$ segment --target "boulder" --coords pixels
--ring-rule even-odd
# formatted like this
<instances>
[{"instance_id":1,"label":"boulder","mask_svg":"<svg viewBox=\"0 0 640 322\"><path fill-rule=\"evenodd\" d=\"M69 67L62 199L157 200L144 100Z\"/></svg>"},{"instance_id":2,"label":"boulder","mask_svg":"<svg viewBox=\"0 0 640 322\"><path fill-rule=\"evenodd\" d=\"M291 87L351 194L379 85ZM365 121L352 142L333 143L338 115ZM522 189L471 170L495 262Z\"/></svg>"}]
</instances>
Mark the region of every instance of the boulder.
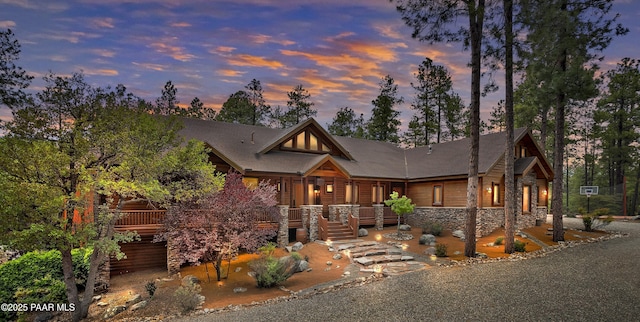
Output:
<instances>
[{"instance_id":1,"label":"boulder","mask_svg":"<svg viewBox=\"0 0 640 322\"><path fill-rule=\"evenodd\" d=\"M107 309L103 317L106 320L110 319L116 315L123 312L127 309L127 307L123 305L120 305Z\"/></svg>"},{"instance_id":2,"label":"boulder","mask_svg":"<svg viewBox=\"0 0 640 322\"><path fill-rule=\"evenodd\" d=\"M181 285L187 287L200 284L200 280L195 276L193 275L188 275L183 278L182 277Z\"/></svg>"},{"instance_id":3,"label":"boulder","mask_svg":"<svg viewBox=\"0 0 640 322\"><path fill-rule=\"evenodd\" d=\"M305 260L301 260L298 264L298 272L302 272L308 269L309 269L309 263Z\"/></svg>"},{"instance_id":4,"label":"boulder","mask_svg":"<svg viewBox=\"0 0 640 322\"><path fill-rule=\"evenodd\" d=\"M452 234L454 237L461 238L461 239L465 237L464 231L460 230L454 230Z\"/></svg>"},{"instance_id":5,"label":"boulder","mask_svg":"<svg viewBox=\"0 0 640 322\"><path fill-rule=\"evenodd\" d=\"M141 301L142 300L142 296L139 294L133 294L128 300L127 298L126 305L129 305L137 303Z\"/></svg>"},{"instance_id":6,"label":"boulder","mask_svg":"<svg viewBox=\"0 0 640 322\"><path fill-rule=\"evenodd\" d=\"M297 242L292 245L291 249L293 252L297 252L303 248L304 246L301 242Z\"/></svg>"},{"instance_id":7,"label":"boulder","mask_svg":"<svg viewBox=\"0 0 640 322\"><path fill-rule=\"evenodd\" d=\"M332 258L335 260L338 260L342 258L342 255L339 253L335 253L337 254L334 254Z\"/></svg>"},{"instance_id":8,"label":"boulder","mask_svg":"<svg viewBox=\"0 0 640 322\"><path fill-rule=\"evenodd\" d=\"M430 234L424 234L423 236L422 234L419 240L419 244L424 245L430 245L430 244L435 242L436 241L436 237L434 235Z\"/></svg>"},{"instance_id":9,"label":"boulder","mask_svg":"<svg viewBox=\"0 0 640 322\"><path fill-rule=\"evenodd\" d=\"M399 226L399 230L402 231L409 231L411 230L411 226L406 224L403 224Z\"/></svg>"},{"instance_id":10,"label":"boulder","mask_svg":"<svg viewBox=\"0 0 640 322\"><path fill-rule=\"evenodd\" d=\"M434 247L430 247L428 248L423 252L427 255L435 255L436 253L436 248Z\"/></svg>"},{"instance_id":11,"label":"boulder","mask_svg":"<svg viewBox=\"0 0 640 322\"><path fill-rule=\"evenodd\" d=\"M131 311L135 311L142 308L146 307L146 306L148 303L148 301L141 301L131 306L130 309Z\"/></svg>"},{"instance_id":12,"label":"boulder","mask_svg":"<svg viewBox=\"0 0 640 322\"><path fill-rule=\"evenodd\" d=\"M358 236L361 237L368 236L368 230L364 228L360 228L358 231Z\"/></svg>"}]
</instances>

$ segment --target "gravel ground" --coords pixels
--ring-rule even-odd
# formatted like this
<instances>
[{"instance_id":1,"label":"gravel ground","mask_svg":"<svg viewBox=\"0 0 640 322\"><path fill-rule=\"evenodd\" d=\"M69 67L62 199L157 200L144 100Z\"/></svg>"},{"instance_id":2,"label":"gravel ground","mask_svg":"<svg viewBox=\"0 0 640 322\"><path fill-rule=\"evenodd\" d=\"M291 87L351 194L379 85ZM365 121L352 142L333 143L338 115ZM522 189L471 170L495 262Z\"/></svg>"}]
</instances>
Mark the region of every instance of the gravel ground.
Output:
<instances>
[{"instance_id":1,"label":"gravel ground","mask_svg":"<svg viewBox=\"0 0 640 322\"><path fill-rule=\"evenodd\" d=\"M614 222L606 229L625 233L629 236L568 248L543 257L517 261L508 261L453 267L439 267L417 272L391 277L366 285L319 294L305 299L298 299L228 312L211 313L186 317L182 321L353 321L640 321L640 222ZM567 218L564 224L568 227L581 227L581 221Z\"/></svg>"}]
</instances>

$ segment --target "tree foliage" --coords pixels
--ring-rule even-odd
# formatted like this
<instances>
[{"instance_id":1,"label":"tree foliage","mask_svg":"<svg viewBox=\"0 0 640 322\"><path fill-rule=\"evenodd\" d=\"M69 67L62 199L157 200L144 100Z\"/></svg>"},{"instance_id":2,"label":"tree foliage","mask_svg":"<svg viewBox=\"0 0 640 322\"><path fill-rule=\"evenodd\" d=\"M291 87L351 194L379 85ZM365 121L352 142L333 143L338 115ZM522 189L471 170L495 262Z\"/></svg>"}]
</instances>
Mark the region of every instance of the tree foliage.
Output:
<instances>
[{"instance_id":1,"label":"tree foliage","mask_svg":"<svg viewBox=\"0 0 640 322\"><path fill-rule=\"evenodd\" d=\"M293 90L287 93L288 98L287 105L287 110L283 111L279 108L274 112L273 117L282 128L294 126L316 115L317 115L317 110L313 109L314 103L310 101L311 95L301 84L296 86L295 86Z\"/></svg>"},{"instance_id":2,"label":"tree foliage","mask_svg":"<svg viewBox=\"0 0 640 322\"><path fill-rule=\"evenodd\" d=\"M18 59L21 51L21 46L10 28L5 30L0 30L0 103L4 104L10 108L15 106L19 103L25 102L27 95L22 91L29 86L33 77L29 75L20 67L15 64Z\"/></svg>"},{"instance_id":3,"label":"tree foliage","mask_svg":"<svg viewBox=\"0 0 640 322\"><path fill-rule=\"evenodd\" d=\"M400 114L394 107L402 103L404 99L398 93L398 87L391 76L387 74L380 82L380 94L372 102L373 106L372 115L367 124L367 138L372 140L399 143L399 127L401 123L398 118Z\"/></svg>"},{"instance_id":4,"label":"tree foliage","mask_svg":"<svg viewBox=\"0 0 640 322\"><path fill-rule=\"evenodd\" d=\"M358 118L352 109L348 107L344 107L339 109L332 121L332 123L327 125L329 133L333 135L340 136L359 138L364 138L365 134L365 123L362 113Z\"/></svg>"},{"instance_id":5,"label":"tree foliage","mask_svg":"<svg viewBox=\"0 0 640 322\"><path fill-rule=\"evenodd\" d=\"M178 133L182 125L175 118L150 115L141 102L119 85L115 90L90 87L79 73L65 78L51 74L45 77L46 86L37 96L37 101L13 111L13 120L3 125L6 135L0 141L0 200L6 201L12 206L0 208L0 242L19 250L55 249L61 252L65 283L68 301L76 305L75 320L86 316L99 266L111 255L124 255L119 252L118 242L132 240L135 235L116 233L113 228L123 206L132 200L146 199L150 204L161 206L205 193L215 186L216 178L202 143L190 142L182 147ZM82 246L90 246L94 249L90 260L91 264L87 287L81 300L74 281L70 250ZM116 204L116 209L109 211L108 204ZM100 196L107 196L102 204Z\"/></svg>"},{"instance_id":6,"label":"tree foliage","mask_svg":"<svg viewBox=\"0 0 640 322\"><path fill-rule=\"evenodd\" d=\"M171 81L167 81L164 86L160 98L156 99L155 106L153 106L153 113L157 115L181 115L182 113L181 108L178 106L179 102L177 98L177 89Z\"/></svg>"},{"instance_id":7,"label":"tree foliage","mask_svg":"<svg viewBox=\"0 0 640 322\"><path fill-rule=\"evenodd\" d=\"M390 199L384 201L385 205L390 206L392 211L398 216L398 234L400 234L400 218L406 214L413 213L415 206L415 204L412 204L412 200L405 195L404 194L401 198L396 190L390 194Z\"/></svg>"},{"instance_id":8,"label":"tree foliage","mask_svg":"<svg viewBox=\"0 0 640 322\"><path fill-rule=\"evenodd\" d=\"M263 97L263 90L259 80L253 79L249 84L245 86L245 90L238 91L230 96L223 104L216 118L217 122L218 121L251 125L266 125L267 119L270 115L271 107L267 105Z\"/></svg>"},{"instance_id":9,"label":"tree foliage","mask_svg":"<svg viewBox=\"0 0 640 322\"><path fill-rule=\"evenodd\" d=\"M264 181L259 183L257 187L253 188L245 187L240 173L231 171L227 176L222 190L210 193L203 197L179 204L169 209L162 234L156 236L155 240L165 240L177 250L178 258L181 263L187 263L198 264L211 262L216 271L218 282L222 277L222 263L224 259L229 259L242 250L252 252L264 245L276 234L275 230L259 227L260 218L265 215L272 216L276 214L276 197L275 186Z\"/></svg>"}]
</instances>

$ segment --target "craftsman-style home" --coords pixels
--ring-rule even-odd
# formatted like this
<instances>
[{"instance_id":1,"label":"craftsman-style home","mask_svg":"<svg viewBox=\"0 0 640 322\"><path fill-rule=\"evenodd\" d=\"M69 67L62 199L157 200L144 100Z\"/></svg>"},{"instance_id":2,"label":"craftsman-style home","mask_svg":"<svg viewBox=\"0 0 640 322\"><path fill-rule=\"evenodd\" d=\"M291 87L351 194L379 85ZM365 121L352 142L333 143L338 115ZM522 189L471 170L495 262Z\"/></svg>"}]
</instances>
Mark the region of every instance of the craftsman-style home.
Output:
<instances>
[{"instance_id":1,"label":"craftsman-style home","mask_svg":"<svg viewBox=\"0 0 640 322\"><path fill-rule=\"evenodd\" d=\"M418 226L425 220L441 222L448 229L463 229L466 205L469 141L465 139L409 149L402 148L390 143L343 137L332 136L312 118L288 129L280 129L184 118L184 129L180 132L185 138L203 141L210 150L210 159L218 171L227 172L232 168L244 175L245 184L252 185L264 179L277 186L277 197L281 214L275 218L264 218L278 227L278 243L285 246L294 236L312 240L323 239L353 238L360 226L381 228L385 224L396 224L397 218L383 202L394 191L408 196L416 205L416 210L404 220L409 224ZM553 178L552 168L530 132L525 129L516 129L515 134L515 179L518 197L516 219L519 228L534 226L537 220L546 219L548 184ZM492 133L480 137L477 235L483 236L504 225L504 159L505 133ZM119 229L133 229L135 216L130 216L120 223Z\"/></svg>"}]
</instances>

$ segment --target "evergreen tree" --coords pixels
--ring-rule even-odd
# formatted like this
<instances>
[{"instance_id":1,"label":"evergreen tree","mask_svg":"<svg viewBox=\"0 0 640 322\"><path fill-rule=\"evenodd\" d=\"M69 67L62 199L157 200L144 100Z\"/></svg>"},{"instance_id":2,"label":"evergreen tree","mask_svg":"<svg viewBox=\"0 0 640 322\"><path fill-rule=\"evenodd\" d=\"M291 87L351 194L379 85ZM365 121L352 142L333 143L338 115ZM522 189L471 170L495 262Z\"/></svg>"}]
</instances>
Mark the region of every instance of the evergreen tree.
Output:
<instances>
[{"instance_id":1,"label":"evergreen tree","mask_svg":"<svg viewBox=\"0 0 640 322\"><path fill-rule=\"evenodd\" d=\"M247 124L252 124L253 120L252 105L249 96L246 92L241 90L233 94L223 103L222 107L216 116L217 121L232 123Z\"/></svg>"},{"instance_id":2,"label":"evergreen tree","mask_svg":"<svg viewBox=\"0 0 640 322\"><path fill-rule=\"evenodd\" d=\"M359 117L356 117L355 113L350 107L344 107L339 109L331 124L327 124L328 132L333 135L340 136L359 138L364 138L364 121L362 113Z\"/></svg>"},{"instance_id":3,"label":"evergreen tree","mask_svg":"<svg viewBox=\"0 0 640 322\"><path fill-rule=\"evenodd\" d=\"M613 0L592 0L577 2L571 2L567 0L557 0L542 2L531 0L522 0L521 4L520 21L527 31L523 49L520 53L526 67L526 76L530 81L553 99L554 115L554 136L553 159L554 172L552 202L553 224L553 241L564 241L564 233L562 224L563 206L563 177L564 169L565 133L568 107L575 101L584 101L596 95L594 76L597 67L595 63L600 57L599 53L608 46L613 36L626 33L626 29L614 24L618 16L608 17Z\"/></svg>"},{"instance_id":4,"label":"evergreen tree","mask_svg":"<svg viewBox=\"0 0 640 322\"><path fill-rule=\"evenodd\" d=\"M314 103L310 101L311 96L307 90L300 84L295 87L292 91L287 93L288 98L287 105L288 109L285 113L280 112L277 116L282 127L284 128L296 125L312 117L317 115L317 110L312 108Z\"/></svg>"},{"instance_id":5,"label":"evergreen tree","mask_svg":"<svg viewBox=\"0 0 640 322\"><path fill-rule=\"evenodd\" d=\"M598 102L594 118L598 135L602 143L602 157L608 162L609 185L614 193L622 193L622 187L627 170L634 163L638 156L636 144L640 138L640 80L640 62L634 59L624 58L614 69L607 72L603 76L607 90Z\"/></svg>"},{"instance_id":6,"label":"evergreen tree","mask_svg":"<svg viewBox=\"0 0 640 322\"><path fill-rule=\"evenodd\" d=\"M251 104L251 123L246 123L244 124L259 125L263 125L267 118L270 114L271 107L267 105L263 96L263 89L260 81L253 78L250 83L245 86L245 88L249 101Z\"/></svg>"},{"instance_id":7,"label":"evergreen tree","mask_svg":"<svg viewBox=\"0 0 640 322\"><path fill-rule=\"evenodd\" d=\"M215 110L210 108L205 107L203 102L196 96L191 102L189 107L182 114L184 117L201 119L206 120L211 120L215 119Z\"/></svg>"},{"instance_id":8,"label":"evergreen tree","mask_svg":"<svg viewBox=\"0 0 640 322\"><path fill-rule=\"evenodd\" d=\"M391 76L387 75L380 81L380 93L372 103L374 106L372 110L372 115L367 124L367 137L373 140L390 142L395 143L399 143L399 127L401 123L399 119L400 112L394 109L394 106L401 104L404 98L398 96L398 87Z\"/></svg>"},{"instance_id":9,"label":"evergreen tree","mask_svg":"<svg viewBox=\"0 0 640 322\"><path fill-rule=\"evenodd\" d=\"M6 30L0 30L0 104L3 104L11 108L24 102L27 97L23 90L29 86L33 77L29 75L20 67L14 64L19 59L19 55L21 51L21 46L11 30Z\"/></svg>"},{"instance_id":10,"label":"evergreen tree","mask_svg":"<svg viewBox=\"0 0 640 322\"><path fill-rule=\"evenodd\" d=\"M440 144L443 130L443 123L442 119L447 110L450 94L452 90L452 83L450 75L444 66L434 64L430 58L426 58L418 67L418 72L415 76L418 83L410 83L416 92L416 97L414 102L411 106L417 113L416 121L419 122L423 129L421 141L428 145L431 140L431 134L435 134L436 138L435 142Z\"/></svg>"},{"instance_id":11,"label":"evergreen tree","mask_svg":"<svg viewBox=\"0 0 640 322\"><path fill-rule=\"evenodd\" d=\"M164 86L162 92L161 97L156 100L155 106L153 109L153 113L157 115L182 115L182 109L178 106L179 102L177 99L177 88L173 85L171 81L167 81Z\"/></svg>"}]
</instances>

